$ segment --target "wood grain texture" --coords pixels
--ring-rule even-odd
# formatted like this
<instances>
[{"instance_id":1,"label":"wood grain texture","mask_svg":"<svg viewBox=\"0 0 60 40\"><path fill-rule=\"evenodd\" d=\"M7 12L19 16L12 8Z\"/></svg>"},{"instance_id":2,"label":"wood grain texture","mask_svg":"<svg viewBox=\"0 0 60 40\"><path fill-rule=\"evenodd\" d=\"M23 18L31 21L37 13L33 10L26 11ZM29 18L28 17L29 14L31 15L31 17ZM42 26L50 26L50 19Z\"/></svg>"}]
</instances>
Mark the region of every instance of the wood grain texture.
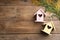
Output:
<instances>
[{"instance_id":1,"label":"wood grain texture","mask_svg":"<svg viewBox=\"0 0 60 40\"><path fill-rule=\"evenodd\" d=\"M0 0L0 40L60 40L60 21L57 19L59 18L53 17L53 21L56 28L56 30L54 30L51 34L53 35L50 35L50 36L42 33L41 30L43 29L42 24L44 23L35 23L34 20L34 14L39 8L43 8L40 6L33 6L33 4L31 4L31 0L24 0L26 1L22 0ZM50 21L49 15L50 17L49 13L48 16L45 17L45 21L48 22Z\"/></svg>"},{"instance_id":2,"label":"wood grain texture","mask_svg":"<svg viewBox=\"0 0 60 40\"><path fill-rule=\"evenodd\" d=\"M0 0L0 6L2 6L13 5L14 6L19 5L23 6L32 5L32 4L31 0Z\"/></svg>"},{"instance_id":3,"label":"wood grain texture","mask_svg":"<svg viewBox=\"0 0 60 40\"><path fill-rule=\"evenodd\" d=\"M1 19L0 20L5 20L12 19L10 20L15 19L17 20L18 19L19 20L25 20L30 21L34 20L34 13L37 12L38 9L43 7L39 6L0 6L0 11L1 9L0 13L0 17ZM45 19L45 21L50 21L50 20L49 16L46 16ZM60 21L56 18L53 18L53 21ZM17 18L17 19L16 19L16 18Z\"/></svg>"},{"instance_id":4,"label":"wood grain texture","mask_svg":"<svg viewBox=\"0 0 60 40\"><path fill-rule=\"evenodd\" d=\"M43 8L40 6L0 6L1 11L0 12L0 18L1 32L0 33L40 33L41 29L42 31L42 26L40 26L44 23L35 23L34 20L34 14L39 8ZM57 30L52 33L60 33L60 26L59 28L60 24L59 26L60 22L58 19L54 18L53 19L56 29ZM45 19L46 22L50 21L49 16L46 16ZM3 27L3 25L4 25L4 26Z\"/></svg>"},{"instance_id":5,"label":"wood grain texture","mask_svg":"<svg viewBox=\"0 0 60 40\"><path fill-rule=\"evenodd\" d=\"M11 22L9 23L6 22L4 28L4 30L2 26L0 31L2 31L0 33L41 33L41 31L43 28L43 26L40 26L43 24L39 23L30 22L28 21L29 22L23 21L19 21L21 22L18 22L14 23L16 22L12 23ZM54 21L54 23L56 28L57 29L52 32L53 33L60 33L60 26L59 28L60 24L59 26L60 22L59 24L60 21ZM7 24L8 24L8 25L7 26ZM57 26L57 24L58 24L58 25Z\"/></svg>"},{"instance_id":6,"label":"wood grain texture","mask_svg":"<svg viewBox=\"0 0 60 40\"><path fill-rule=\"evenodd\" d=\"M3 40L1 39L6 40L60 40L60 34L54 34L50 36L46 35L38 34L20 34L16 35L0 35L0 40Z\"/></svg>"}]
</instances>

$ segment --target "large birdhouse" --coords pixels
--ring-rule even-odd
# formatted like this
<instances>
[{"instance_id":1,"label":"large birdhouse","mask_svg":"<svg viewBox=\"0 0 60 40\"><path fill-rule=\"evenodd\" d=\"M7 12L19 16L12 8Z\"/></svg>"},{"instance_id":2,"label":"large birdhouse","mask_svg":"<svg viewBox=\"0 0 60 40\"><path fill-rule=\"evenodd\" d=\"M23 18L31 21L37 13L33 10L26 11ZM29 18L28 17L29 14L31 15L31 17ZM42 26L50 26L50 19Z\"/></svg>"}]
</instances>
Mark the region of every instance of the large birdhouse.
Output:
<instances>
[{"instance_id":1,"label":"large birdhouse","mask_svg":"<svg viewBox=\"0 0 60 40\"><path fill-rule=\"evenodd\" d=\"M55 28L53 22L51 22L53 21L49 22L45 24L44 25L45 28L41 31L45 32L45 33L50 35L51 31Z\"/></svg>"},{"instance_id":2,"label":"large birdhouse","mask_svg":"<svg viewBox=\"0 0 60 40\"><path fill-rule=\"evenodd\" d=\"M44 15L45 11L41 8L34 14L35 16L35 22L44 22L44 18L45 14Z\"/></svg>"}]
</instances>

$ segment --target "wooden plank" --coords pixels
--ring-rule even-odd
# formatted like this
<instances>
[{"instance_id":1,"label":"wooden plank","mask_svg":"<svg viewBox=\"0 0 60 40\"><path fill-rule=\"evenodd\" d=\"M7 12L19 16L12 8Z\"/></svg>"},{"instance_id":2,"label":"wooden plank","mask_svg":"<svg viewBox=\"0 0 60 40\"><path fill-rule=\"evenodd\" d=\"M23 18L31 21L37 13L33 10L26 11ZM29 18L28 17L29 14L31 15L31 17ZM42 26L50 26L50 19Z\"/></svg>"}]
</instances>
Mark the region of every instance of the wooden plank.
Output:
<instances>
[{"instance_id":1,"label":"wooden plank","mask_svg":"<svg viewBox=\"0 0 60 40\"><path fill-rule=\"evenodd\" d=\"M17 34L13 35L0 35L0 40L60 40L60 34L54 34L50 36L39 34L20 34L16 35Z\"/></svg>"},{"instance_id":2,"label":"wooden plank","mask_svg":"<svg viewBox=\"0 0 60 40\"><path fill-rule=\"evenodd\" d=\"M35 23L32 21L24 21L12 22L10 21L9 23L9 21L4 24L1 25L5 25L0 27L1 31L0 29L1 32L0 33L41 33L41 31L43 28L44 27L40 25L42 25L42 23ZM60 21L54 21L54 24L56 28L57 29L52 32L53 33L60 33L60 26L59 28L60 24L59 26L60 22Z\"/></svg>"},{"instance_id":3,"label":"wooden plank","mask_svg":"<svg viewBox=\"0 0 60 40\"><path fill-rule=\"evenodd\" d=\"M32 4L31 0L0 0L0 6L6 6L11 5L15 6L16 5L26 6L29 5L27 6L31 5L32 5Z\"/></svg>"},{"instance_id":4,"label":"wooden plank","mask_svg":"<svg viewBox=\"0 0 60 40\"><path fill-rule=\"evenodd\" d=\"M34 9L35 7L34 6L33 7L32 6L0 6L0 9L1 11L0 11L1 14L0 15L2 15L0 16L2 18L2 17L5 18L5 17L7 18L7 17L16 17L17 16L17 17L23 17L23 19L20 20L25 20L25 18L29 16L30 17L30 19L28 19L29 21L32 18L31 16L33 16L34 13L33 12L34 12ZM38 7L37 7L38 8ZM27 10L26 10L27 9ZM26 20L27 20L27 19Z\"/></svg>"},{"instance_id":5,"label":"wooden plank","mask_svg":"<svg viewBox=\"0 0 60 40\"><path fill-rule=\"evenodd\" d=\"M20 21L22 22L14 24L10 23L13 24L9 26L11 27L7 27L6 30L7 33L15 33L13 32L18 33L41 33L41 31L43 27L41 25L43 24L41 23L28 22L22 21L24 22ZM59 26L60 22L60 21L54 21L54 23L56 28L57 29L52 32L53 33L60 33L60 26L59 28L60 24Z\"/></svg>"},{"instance_id":6,"label":"wooden plank","mask_svg":"<svg viewBox=\"0 0 60 40\"><path fill-rule=\"evenodd\" d=\"M29 21L34 20L34 14L39 8L43 8L40 6L0 6L0 11L1 9L0 14L1 12L0 16L1 14L0 19L1 20L3 20L11 18L16 18L16 17L20 20L28 20ZM50 20L49 16L46 16L45 19L45 21L50 21ZM59 20L55 17L54 19L53 17L53 21L56 21Z\"/></svg>"}]
</instances>

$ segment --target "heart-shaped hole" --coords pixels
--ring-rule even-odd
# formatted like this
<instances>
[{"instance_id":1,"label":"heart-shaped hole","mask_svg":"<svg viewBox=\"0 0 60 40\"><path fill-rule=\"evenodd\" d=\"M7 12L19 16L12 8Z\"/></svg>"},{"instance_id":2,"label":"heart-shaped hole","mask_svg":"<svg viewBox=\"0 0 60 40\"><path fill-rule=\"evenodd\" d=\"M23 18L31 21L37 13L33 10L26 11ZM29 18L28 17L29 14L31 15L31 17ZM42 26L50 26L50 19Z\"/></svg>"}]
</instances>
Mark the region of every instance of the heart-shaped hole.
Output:
<instances>
[{"instance_id":1,"label":"heart-shaped hole","mask_svg":"<svg viewBox=\"0 0 60 40\"><path fill-rule=\"evenodd\" d=\"M43 14L38 14L39 17L43 16L41 15Z\"/></svg>"},{"instance_id":2,"label":"heart-shaped hole","mask_svg":"<svg viewBox=\"0 0 60 40\"><path fill-rule=\"evenodd\" d=\"M47 26L49 30L50 28L52 27L48 25L49 26Z\"/></svg>"}]
</instances>

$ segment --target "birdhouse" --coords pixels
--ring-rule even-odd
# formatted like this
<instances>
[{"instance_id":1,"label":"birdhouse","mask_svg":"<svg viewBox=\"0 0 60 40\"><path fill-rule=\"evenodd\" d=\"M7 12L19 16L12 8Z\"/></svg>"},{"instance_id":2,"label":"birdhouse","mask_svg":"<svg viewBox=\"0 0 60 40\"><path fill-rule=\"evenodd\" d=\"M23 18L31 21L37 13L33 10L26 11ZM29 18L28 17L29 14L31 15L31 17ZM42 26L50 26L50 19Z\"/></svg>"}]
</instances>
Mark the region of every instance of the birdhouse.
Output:
<instances>
[{"instance_id":1,"label":"birdhouse","mask_svg":"<svg viewBox=\"0 0 60 40\"><path fill-rule=\"evenodd\" d=\"M45 32L45 33L50 35L51 31L55 28L53 22L52 21L47 23L43 26L46 27L41 31Z\"/></svg>"},{"instance_id":2,"label":"birdhouse","mask_svg":"<svg viewBox=\"0 0 60 40\"><path fill-rule=\"evenodd\" d=\"M43 9L41 8L33 15L37 16L35 18L35 22L44 22L44 18L45 14L43 13L45 13Z\"/></svg>"}]
</instances>

